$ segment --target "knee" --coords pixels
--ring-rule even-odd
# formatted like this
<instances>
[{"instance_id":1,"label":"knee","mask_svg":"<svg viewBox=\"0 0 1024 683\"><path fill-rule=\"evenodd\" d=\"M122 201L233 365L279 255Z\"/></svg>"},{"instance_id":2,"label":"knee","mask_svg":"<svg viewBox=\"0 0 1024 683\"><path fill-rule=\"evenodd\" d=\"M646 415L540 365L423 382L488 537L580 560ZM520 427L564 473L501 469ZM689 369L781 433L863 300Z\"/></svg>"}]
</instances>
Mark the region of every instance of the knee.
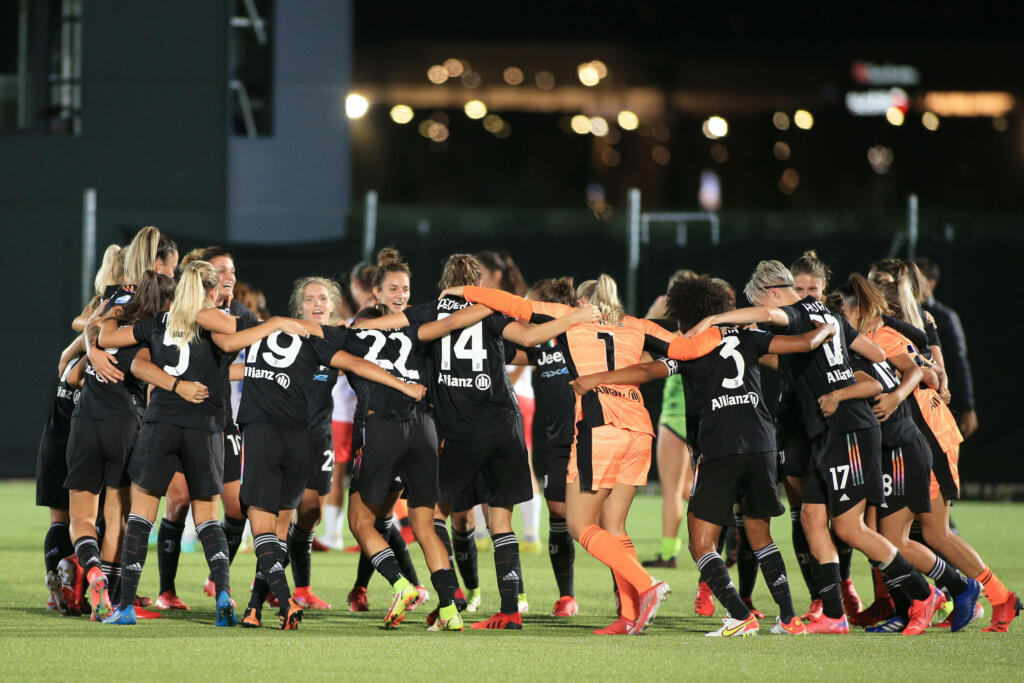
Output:
<instances>
[{"instance_id":1,"label":"knee","mask_svg":"<svg viewBox=\"0 0 1024 683\"><path fill-rule=\"evenodd\" d=\"M184 521L189 507L189 501L187 497L183 498L175 496L174 498L168 497L166 503L164 517L170 521L179 523Z\"/></svg>"}]
</instances>

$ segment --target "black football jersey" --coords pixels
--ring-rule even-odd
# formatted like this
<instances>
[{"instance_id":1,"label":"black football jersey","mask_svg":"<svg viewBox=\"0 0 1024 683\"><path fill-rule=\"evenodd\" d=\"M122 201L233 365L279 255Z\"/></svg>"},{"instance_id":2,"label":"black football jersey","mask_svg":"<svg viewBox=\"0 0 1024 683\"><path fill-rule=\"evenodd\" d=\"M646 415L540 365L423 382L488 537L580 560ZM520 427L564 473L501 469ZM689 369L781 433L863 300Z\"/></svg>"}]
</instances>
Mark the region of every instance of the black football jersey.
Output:
<instances>
[{"instance_id":1,"label":"black football jersey","mask_svg":"<svg viewBox=\"0 0 1024 683\"><path fill-rule=\"evenodd\" d=\"M236 331L242 331L258 325L259 320L249 309L236 299L231 299L229 305L220 307L220 310L236 318ZM232 402L229 397L225 402L221 428L227 428L227 425L234 421ZM224 396L231 397L231 384L229 375L225 375L223 383ZM230 355L229 364L233 363L238 354L236 353Z\"/></svg>"},{"instance_id":2,"label":"black football jersey","mask_svg":"<svg viewBox=\"0 0 1024 683\"><path fill-rule=\"evenodd\" d=\"M332 392L338 378L339 371L329 366L318 365L314 373L311 400L310 427L316 427L331 423L334 406Z\"/></svg>"},{"instance_id":3,"label":"black football jersey","mask_svg":"<svg viewBox=\"0 0 1024 683\"><path fill-rule=\"evenodd\" d=\"M201 328L198 338L186 347L179 348L167 331L167 312L156 317L134 323L133 330L136 341L149 347L153 363L170 375L184 381L199 382L208 388L209 396L201 403L197 404L186 401L174 392L154 387L150 396L150 401L143 418L144 422L158 422L198 430L219 431L223 429L224 404L228 401L229 394L224 391L224 379L227 374L230 357L220 352L213 342L209 332Z\"/></svg>"},{"instance_id":4,"label":"black football jersey","mask_svg":"<svg viewBox=\"0 0 1024 683\"><path fill-rule=\"evenodd\" d=\"M845 433L878 425L866 399L853 399L841 402L837 411L826 421L817 402L818 398L835 390L854 384L854 372L849 363L848 345L859 335L842 316L838 316L811 295L792 305L781 307L789 319L789 324L777 332L794 335L813 330L815 322L831 324L839 330L836 334L811 353L780 355L780 363L787 365L786 372L793 379L802 422L807 431L808 438L814 438L828 428L837 433Z\"/></svg>"},{"instance_id":5,"label":"black football jersey","mask_svg":"<svg viewBox=\"0 0 1024 683\"><path fill-rule=\"evenodd\" d=\"M329 365L331 356L318 337L303 338L296 335L277 331L247 348L245 355L244 382L238 417L238 424L267 423L294 429L307 428L310 424L313 377L318 366ZM324 326L325 335L329 334L329 326Z\"/></svg>"},{"instance_id":6,"label":"black football jersey","mask_svg":"<svg viewBox=\"0 0 1024 683\"><path fill-rule=\"evenodd\" d=\"M542 406L542 411L546 417L546 436L549 445L565 447L572 446L575 430L574 420L576 396L569 382L571 378L561 346L553 341L527 350L530 364L536 366L534 377L535 400Z\"/></svg>"},{"instance_id":7,"label":"black football jersey","mask_svg":"<svg viewBox=\"0 0 1024 683\"><path fill-rule=\"evenodd\" d=\"M81 390L77 387L70 386L67 382L67 378L75 366L80 362L86 362L85 356L71 359L67 365L58 382L54 401L51 412L44 429L46 433L62 434L67 435L70 429L70 419L81 395Z\"/></svg>"},{"instance_id":8,"label":"black football jersey","mask_svg":"<svg viewBox=\"0 0 1024 683\"><path fill-rule=\"evenodd\" d=\"M130 413L141 416L145 408L146 400L146 384L139 381L131 374L130 369L135 356L141 347L137 345L131 347L103 349L117 360L116 367L124 373L124 378L120 381L112 383L101 380L87 359L83 359L86 365L83 385L78 403L72 415L92 419L104 419Z\"/></svg>"},{"instance_id":9,"label":"black football jersey","mask_svg":"<svg viewBox=\"0 0 1024 683\"><path fill-rule=\"evenodd\" d=\"M691 388L700 414L698 439L702 456L708 458L775 450L775 436L771 416L763 400L758 359L767 352L774 335L770 332L758 330L745 330L729 327L721 329L722 340L714 352L693 360L679 363L681 374Z\"/></svg>"},{"instance_id":10,"label":"black football jersey","mask_svg":"<svg viewBox=\"0 0 1024 683\"><path fill-rule=\"evenodd\" d=\"M910 395L907 400L901 402L887 420L880 423L883 446L888 449L896 448L912 441L921 434L913 420L913 416L908 402L915 399ZM895 370L887 360L880 363L872 363L855 352L851 352L851 364L854 369L862 371L879 381L883 388L883 393L893 393L899 386L901 381Z\"/></svg>"},{"instance_id":11,"label":"black football jersey","mask_svg":"<svg viewBox=\"0 0 1024 683\"><path fill-rule=\"evenodd\" d=\"M443 438L458 440L487 437L509 432L519 417L519 407L505 369L509 346L502 337L502 332L514 319L496 313L473 325L456 331L431 343L430 348L433 370L429 387L432 397L439 434ZM429 311L420 306L407 317L412 322L424 322L443 318L471 305L461 298L445 297L432 303Z\"/></svg>"},{"instance_id":12,"label":"black football jersey","mask_svg":"<svg viewBox=\"0 0 1024 683\"><path fill-rule=\"evenodd\" d=\"M352 328L336 348L374 363L391 374L405 382L423 384L428 381L424 367L426 345L420 341L417 335L419 325L412 325L401 329L375 330ZM425 409L425 403L415 401L401 392L355 374L349 374L349 381L357 395L357 412L379 414L389 420L411 420L419 410Z\"/></svg>"}]
</instances>

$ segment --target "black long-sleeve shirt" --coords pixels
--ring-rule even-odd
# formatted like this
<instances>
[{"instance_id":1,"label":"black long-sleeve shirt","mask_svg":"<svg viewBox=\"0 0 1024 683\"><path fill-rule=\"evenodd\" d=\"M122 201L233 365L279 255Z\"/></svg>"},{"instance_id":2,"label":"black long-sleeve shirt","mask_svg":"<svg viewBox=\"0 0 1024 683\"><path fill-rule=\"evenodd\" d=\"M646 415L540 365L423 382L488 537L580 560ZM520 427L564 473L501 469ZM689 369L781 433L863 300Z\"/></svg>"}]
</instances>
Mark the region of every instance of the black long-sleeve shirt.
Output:
<instances>
[{"instance_id":1,"label":"black long-sleeve shirt","mask_svg":"<svg viewBox=\"0 0 1024 683\"><path fill-rule=\"evenodd\" d=\"M925 310L929 312L935 320L947 372L951 396L950 409L957 414L974 410L974 392L970 366L967 356L967 350L965 336L959 316L953 309L931 297L924 305Z\"/></svg>"}]
</instances>

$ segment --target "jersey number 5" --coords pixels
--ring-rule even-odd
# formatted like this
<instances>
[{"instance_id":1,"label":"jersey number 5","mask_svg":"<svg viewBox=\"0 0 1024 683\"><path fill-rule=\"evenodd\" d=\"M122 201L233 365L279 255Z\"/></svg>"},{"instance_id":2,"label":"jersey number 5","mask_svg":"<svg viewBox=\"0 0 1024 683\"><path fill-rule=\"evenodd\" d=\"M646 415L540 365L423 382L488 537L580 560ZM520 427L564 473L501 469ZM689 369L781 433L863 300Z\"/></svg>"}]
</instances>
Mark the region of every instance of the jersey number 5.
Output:
<instances>
[{"instance_id":1,"label":"jersey number 5","mask_svg":"<svg viewBox=\"0 0 1024 683\"><path fill-rule=\"evenodd\" d=\"M167 365L163 366L163 370L169 375L176 377L180 377L187 369L190 357L190 350L189 346L179 346L172 340L168 331L165 331L163 338L163 346L178 349L178 362L175 366Z\"/></svg>"}]
</instances>

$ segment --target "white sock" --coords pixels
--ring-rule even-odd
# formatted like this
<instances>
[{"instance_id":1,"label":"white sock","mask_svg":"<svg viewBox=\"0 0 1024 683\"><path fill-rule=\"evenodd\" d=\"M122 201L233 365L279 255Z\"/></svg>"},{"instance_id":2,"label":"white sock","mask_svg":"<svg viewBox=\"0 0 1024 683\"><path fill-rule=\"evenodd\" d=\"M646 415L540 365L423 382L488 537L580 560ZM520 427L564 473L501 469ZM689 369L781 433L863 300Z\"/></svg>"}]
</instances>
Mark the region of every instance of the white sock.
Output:
<instances>
[{"instance_id":1,"label":"white sock","mask_svg":"<svg viewBox=\"0 0 1024 683\"><path fill-rule=\"evenodd\" d=\"M523 536L524 540L535 541L539 539L539 527L541 512L542 498L539 493L534 493L533 497L529 500L521 504L521 508L524 524L524 532Z\"/></svg>"},{"instance_id":2,"label":"white sock","mask_svg":"<svg viewBox=\"0 0 1024 683\"><path fill-rule=\"evenodd\" d=\"M335 505L325 504L323 516L324 534L325 538L330 538L334 536L338 529L338 524L341 508Z\"/></svg>"},{"instance_id":3,"label":"white sock","mask_svg":"<svg viewBox=\"0 0 1024 683\"><path fill-rule=\"evenodd\" d=\"M475 538L480 539L489 538L489 534L487 522L482 510L482 506L478 505L474 507L475 517Z\"/></svg>"}]
</instances>

